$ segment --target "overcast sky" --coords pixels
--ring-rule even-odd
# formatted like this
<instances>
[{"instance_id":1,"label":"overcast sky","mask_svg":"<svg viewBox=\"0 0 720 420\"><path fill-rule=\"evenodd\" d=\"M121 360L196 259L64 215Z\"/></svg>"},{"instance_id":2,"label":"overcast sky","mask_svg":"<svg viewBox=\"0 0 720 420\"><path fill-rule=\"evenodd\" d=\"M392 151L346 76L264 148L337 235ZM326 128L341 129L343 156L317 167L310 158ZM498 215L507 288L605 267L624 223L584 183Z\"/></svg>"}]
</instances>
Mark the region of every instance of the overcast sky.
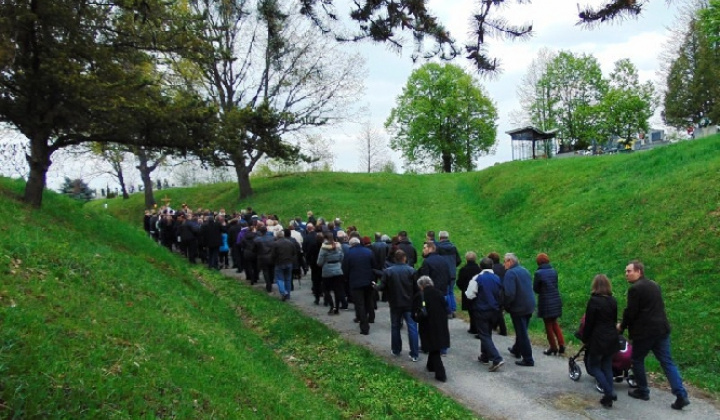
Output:
<instances>
[{"instance_id":1,"label":"overcast sky","mask_svg":"<svg viewBox=\"0 0 720 420\"><path fill-rule=\"evenodd\" d=\"M659 66L659 55L670 33L667 28L675 21L678 1L668 5L665 0L650 0L640 18L600 25L593 29L584 29L577 25L578 0L537 0L531 4L511 4L500 11L513 24L533 23L534 36L524 41L490 40L489 54L501 60L502 73L490 80L480 79L498 109L498 147L495 155L481 158L480 167L486 167L498 162L511 160L510 138L505 132L516 127L511 126L509 113L520 108L516 92L517 86L540 49L548 48L554 51L566 50L578 54L591 54L600 62L604 75L608 76L617 60L628 57L638 69L641 81L651 80L656 83ZM413 46L408 46L405 54L397 54L381 44L367 44L360 48L367 61L369 73L366 82L366 95L358 101L368 107L372 126L384 133L383 124L413 69L423 63L412 64L409 55ZM473 14L475 0L430 0L429 9L438 15L457 41L465 41L469 28L469 17ZM353 172L360 170L357 148L360 124L346 124L342 129L332 132L331 136L336 137L334 169ZM471 73L475 73L464 57L454 61ZM595 6L601 4L602 0L589 0L580 4ZM658 117L651 120L651 126L656 127L662 125ZM402 167L400 156L393 154L398 168Z\"/></svg>"}]
</instances>

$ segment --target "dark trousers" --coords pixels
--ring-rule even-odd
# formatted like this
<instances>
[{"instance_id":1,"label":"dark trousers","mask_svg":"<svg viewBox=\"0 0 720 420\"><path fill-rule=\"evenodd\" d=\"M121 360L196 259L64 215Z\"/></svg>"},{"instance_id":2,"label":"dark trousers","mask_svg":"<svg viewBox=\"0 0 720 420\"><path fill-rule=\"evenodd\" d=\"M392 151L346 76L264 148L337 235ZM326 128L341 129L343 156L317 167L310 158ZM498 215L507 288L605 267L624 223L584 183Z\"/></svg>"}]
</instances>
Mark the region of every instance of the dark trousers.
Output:
<instances>
[{"instance_id":1,"label":"dark trousers","mask_svg":"<svg viewBox=\"0 0 720 420\"><path fill-rule=\"evenodd\" d=\"M246 278L250 283L254 285L259 279L259 275L257 262L257 258L253 256L249 258L244 258L243 265L245 273Z\"/></svg>"},{"instance_id":2,"label":"dark trousers","mask_svg":"<svg viewBox=\"0 0 720 420\"><path fill-rule=\"evenodd\" d=\"M441 357L440 350L435 351L429 351L428 358L426 366L427 370L435 373L435 379L445 382L447 378L443 362Z\"/></svg>"},{"instance_id":3,"label":"dark trousers","mask_svg":"<svg viewBox=\"0 0 720 420\"><path fill-rule=\"evenodd\" d=\"M319 299L323 294L323 290L321 270L320 266L315 268L311 268L311 272L312 292L316 299Z\"/></svg>"},{"instance_id":4,"label":"dark trousers","mask_svg":"<svg viewBox=\"0 0 720 420\"><path fill-rule=\"evenodd\" d=\"M331 277L323 277L323 287L325 296L325 300L331 308L338 310L343 303L344 303L345 308L347 304L345 300L344 289L344 276L335 276ZM335 299L334 302L331 292L334 294Z\"/></svg>"},{"instance_id":5,"label":"dark trousers","mask_svg":"<svg viewBox=\"0 0 720 420\"><path fill-rule=\"evenodd\" d=\"M214 269L219 270L219 247L208 247L208 266L210 269Z\"/></svg>"},{"instance_id":6,"label":"dark trousers","mask_svg":"<svg viewBox=\"0 0 720 420\"><path fill-rule=\"evenodd\" d=\"M498 363L503 360L498 351L492 339L492 326L497 322L497 318L501 315L499 311L473 311L473 317L475 320L475 324L478 329L478 333L480 337L481 347L480 355L491 361Z\"/></svg>"},{"instance_id":7,"label":"dark trousers","mask_svg":"<svg viewBox=\"0 0 720 420\"><path fill-rule=\"evenodd\" d=\"M272 290L272 288L274 281L274 266L272 265L263 264L262 266L259 266L259 268L262 273L266 288L266 290L269 294Z\"/></svg>"},{"instance_id":8,"label":"dark trousers","mask_svg":"<svg viewBox=\"0 0 720 420\"><path fill-rule=\"evenodd\" d=\"M515 344L513 346L513 352L521 355L523 360L529 362L534 362L532 351L532 347L529 339L528 328L532 314L528 315L517 315L511 314L511 318L516 336Z\"/></svg>"},{"instance_id":9,"label":"dark trousers","mask_svg":"<svg viewBox=\"0 0 720 420\"><path fill-rule=\"evenodd\" d=\"M196 264L196 260L198 255L198 246L196 238L185 242L185 246L188 260L192 264Z\"/></svg>"},{"instance_id":10,"label":"dark trousers","mask_svg":"<svg viewBox=\"0 0 720 420\"><path fill-rule=\"evenodd\" d=\"M375 315L373 295L374 289L370 286L360 288L351 290L353 299L356 317L359 321L361 333L365 333L369 332L369 322L374 322Z\"/></svg>"}]
</instances>

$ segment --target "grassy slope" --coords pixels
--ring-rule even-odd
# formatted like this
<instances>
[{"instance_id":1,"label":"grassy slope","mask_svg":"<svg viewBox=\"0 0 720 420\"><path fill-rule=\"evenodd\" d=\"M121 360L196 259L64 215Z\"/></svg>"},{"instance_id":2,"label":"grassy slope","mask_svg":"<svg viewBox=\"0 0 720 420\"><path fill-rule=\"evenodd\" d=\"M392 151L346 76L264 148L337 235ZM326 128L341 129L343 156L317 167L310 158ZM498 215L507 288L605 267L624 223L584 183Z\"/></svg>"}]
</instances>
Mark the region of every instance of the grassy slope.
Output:
<instances>
[{"instance_id":1,"label":"grassy slope","mask_svg":"<svg viewBox=\"0 0 720 420\"><path fill-rule=\"evenodd\" d=\"M353 418L361 415L374 418L420 417L429 413L446 418L473 418L467 410L362 349L348 344L323 325L261 293L200 268L191 268L182 260L149 242L143 233L110 216L86 211L77 203L47 192L42 211L31 210L18 202L23 185L0 178L0 277L0 418Z\"/></svg>"},{"instance_id":2,"label":"grassy slope","mask_svg":"<svg viewBox=\"0 0 720 420\"><path fill-rule=\"evenodd\" d=\"M425 229L448 230L461 252L472 249L485 254L491 250L516 252L529 270L535 269L534 256L547 251L560 273L565 304L562 323L567 337L571 336L584 309L593 275L604 272L611 278L621 307L623 308L627 286L622 274L627 261L637 257L645 262L647 275L662 284L673 329L674 352L685 376L704 388L717 392L720 387L720 333L717 321L720 310L715 301L720 292L716 277L720 269L716 256L720 243L720 136L633 154L505 163L479 172L464 174L417 175L315 173L254 180L255 195L248 201L238 202L235 184L216 184L196 188L164 190L176 205L181 202L212 207L240 208L250 205L259 211L270 211L286 219L312 209L317 216L340 217L347 223L357 225L365 235L375 231L394 233L405 228L416 243L423 241ZM127 202L109 201L109 212L140 226L142 199L137 195ZM533 321L534 331L541 332L541 322Z\"/></svg>"}]
</instances>

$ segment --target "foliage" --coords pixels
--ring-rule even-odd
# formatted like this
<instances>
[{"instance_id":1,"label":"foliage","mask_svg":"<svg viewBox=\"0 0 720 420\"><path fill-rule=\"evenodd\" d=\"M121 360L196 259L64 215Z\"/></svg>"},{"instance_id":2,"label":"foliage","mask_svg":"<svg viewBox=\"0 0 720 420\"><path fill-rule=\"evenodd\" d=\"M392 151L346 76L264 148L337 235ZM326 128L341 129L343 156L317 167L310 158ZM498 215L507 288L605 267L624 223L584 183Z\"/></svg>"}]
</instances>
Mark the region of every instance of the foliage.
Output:
<instances>
[{"instance_id":1,"label":"foliage","mask_svg":"<svg viewBox=\"0 0 720 420\"><path fill-rule=\"evenodd\" d=\"M610 76L608 92L603 96L600 108L607 137L616 136L627 142L636 137L639 132L647 133L649 129L648 119L653 115L656 105L656 99L652 82L640 83L637 70L633 63L628 59L623 59L615 62L615 67Z\"/></svg>"},{"instance_id":2,"label":"foliage","mask_svg":"<svg viewBox=\"0 0 720 420\"><path fill-rule=\"evenodd\" d=\"M81 179L76 179L72 180L65 176L64 182L60 189L60 193L68 196L73 199L81 201L87 201L91 200L94 196L94 191Z\"/></svg>"},{"instance_id":3,"label":"foliage","mask_svg":"<svg viewBox=\"0 0 720 420\"><path fill-rule=\"evenodd\" d=\"M428 63L413 71L386 122L386 126L393 136L389 146L394 150L399 150L410 165L426 165L443 172L460 171L471 171L475 168L474 159L490 151L496 141L496 129L497 111L495 105L487 96L482 86L473 78L456 65L446 64Z\"/></svg>"},{"instance_id":4,"label":"foliage","mask_svg":"<svg viewBox=\"0 0 720 420\"><path fill-rule=\"evenodd\" d=\"M700 30L697 20L691 20L682 44L678 50L668 72L666 82L667 89L664 100L664 119L667 124L679 128L698 124L705 116L715 123L720 122L720 102L716 98L720 97L720 70L717 65L720 55L720 48L713 44L704 32Z\"/></svg>"},{"instance_id":5,"label":"foliage","mask_svg":"<svg viewBox=\"0 0 720 420\"><path fill-rule=\"evenodd\" d=\"M82 211L78 203L47 191L43 211L35 210L18 201L24 184L1 178L0 183L0 217L7 222L0 245L0 320L0 418L160 418L325 419L422 417L473 418L473 414L436 390L356 345L352 345L318 321L302 316L299 312L258 291L186 263L149 240L138 224L137 213L129 225L108 215L102 204L109 203L108 210L119 210L128 201L142 209L143 199L133 195L130 200L98 201L97 211Z\"/></svg>"},{"instance_id":6,"label":"foliage","mask_svg":"<svg viewBox=\"0 0 720 420\"><path fill-rule=\"evenodd\" d=\"M607 83L603 78L600 66L596 58L591 55L576 55L570 52L562 51L549 62L543 75L537 83L538 88L543 94L538 96L539 103L536 108L545 110L549 115L546 119L557 122L558 136L561 140L563 150L584 150L590 145L592 141L601 138L602 134L599 129L601 116L598 111L598 107L607 89Z\"/></svg>"},{"instance_id":7,"label":"foliage","mask_svg":"<svg viewBox=\"0 0 720 420\"><path fill-rule=\"evenodd\" d=\"M700 9L698 14L700 27L710 42L717 46L720 42L720 0L709 0L706 7Z\"/></svg>"},{"instance_id":8,"label":"foliage","mask_svg":"<svg viewBox=\"0 0 720 420\"><path fill-rule=\"evenodd\" d=\"M557 127L557 122L554 110L551 105L552 101L551 94L548 83L543 82L543 78L551 61L558 55L546 48L539 50L537 57L531 63L517 88L517 94L520 102L521 110L515 123L519 127L529 126L531 125L544 131L548 131Z\"/></svg>"},{"instance_id":9,"label":"foliage","mask_svg":"<svg viewBox=\"0 0 720 420\"><path fill-rule=\"evenodd\" d=\"M348 41L356 41L367 39L377 42L385 42L399 49L403 46L401 35L405 32L411 33L415 48L412 57L414 61L421 57L427 58L438 57L444 60L451 60L464 53L477 70L484 73L498 71L498 60L489 56L486 43L492 38L524 39L532 35L533 25L511 25L505 19L496 15L506 4L505 0L477 0L477 7L472 16L467 17L471 27L469 31L471 38L461 49L437 17L429 11L428 0L392 0L355 1L349 10L349 18L354 22L350 30L337 29L332 25L345 18L336 11L333 0L300 0L302 14L308 17L326 33L332 33L338 39ZM578 5L579 23L590 26L598 22L609 22L640 14L645 3L632 0L610 0L598 8L584 7L581 11ZM426 38L431 38L433 45L430 51L425 50Z\"/></svg>"}]
</instances>

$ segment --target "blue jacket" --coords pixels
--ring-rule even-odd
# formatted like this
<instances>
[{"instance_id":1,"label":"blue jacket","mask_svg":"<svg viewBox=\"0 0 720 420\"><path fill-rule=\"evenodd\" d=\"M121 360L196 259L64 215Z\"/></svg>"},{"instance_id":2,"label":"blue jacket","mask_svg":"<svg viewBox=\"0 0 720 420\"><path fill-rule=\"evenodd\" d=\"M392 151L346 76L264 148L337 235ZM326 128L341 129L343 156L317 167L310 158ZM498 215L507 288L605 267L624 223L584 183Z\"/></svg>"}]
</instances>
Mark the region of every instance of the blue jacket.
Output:
<instances>
[{"instance_id":1,"label":"blue jacket","mask_svg":"<svg viewBox=\"0 0 720 420\"><path fill-rule=\"evenodd\" d=\"M473 287L476 286L476 295L473 301L473 309L478 312L499 311L501 307L502 286L500 278L490 270L484 270L472 279L468 287L468 291L474 290Z\"/></svg>"},{"instance_id":2,"label":"blue jacket","mask_svg":"<svg viewBox=\"0 0 720 420\"><path fill-rule=\"evenodd\" d=\"M351 246L344 257L342 263L342 270L348 280L350 289L357 289L370 286L375 278L374 268L375 267L373 254L371 250L361 245Z\"/></svg>"},{"instance_id":3,"label":"blue jacket","mask_svg":"<svg viewBox=\"0 0 720 420\"><path fill-rule=\"evenodd\" d=\"M531 275L525 268L517 264L506 271L503 282L505 296L504 301L504 305L506 309L511 315L520 316L524 316L531 315L535 309L536 304Z\"/></svg>"},{"instance_id":4,"label":"blue jacket","mask_svg":"<svg viewBox=\"0 0 720 420\"><path fill-rule=\"evenodd\" d=\"M533 290L538 294L538 308L537 315L541 318L559 318L562 314L562 302L558 287L558 272L549 264L542 264L534 274Z\"/></svg>"}]
</instances>

